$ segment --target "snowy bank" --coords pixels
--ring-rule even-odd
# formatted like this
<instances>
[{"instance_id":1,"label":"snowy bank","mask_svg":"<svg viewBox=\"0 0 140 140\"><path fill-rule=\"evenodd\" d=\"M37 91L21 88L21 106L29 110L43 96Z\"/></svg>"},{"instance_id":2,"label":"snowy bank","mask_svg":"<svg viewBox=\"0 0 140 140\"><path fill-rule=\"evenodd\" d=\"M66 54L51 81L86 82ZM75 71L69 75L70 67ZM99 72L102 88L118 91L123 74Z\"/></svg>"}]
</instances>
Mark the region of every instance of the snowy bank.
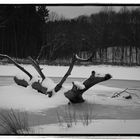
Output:
<instances>
[{"instance_id":1,"label":"snowy bank","mask_svg":"<svg viewBox=\"0 0 140 140\"><path fill-rule=\"evenodd\" d=\"M43 94L39 93L35 90L30 87L30 86L26 88L16 85L11 85L13 86L4 86L0 87L0 108L7 109L15 109L29 111L39 111L41 110L50 108L59 106L60 105L67 104L68 100L65 98L63 94L61 94L64 92L65 89L62 89L61 91L62 93L60 93L59 93L52 97L54 98L49 98L49 97Z\"/></svg>"},{"instance_id":2,"label":"snowy bank","mask_svg":"<svg viewBox=\"0 0 140 140\"><path fill-rule=\"evenodd\" d=\"M74 66L74 67L70 76L71 77L75 77L86 78L90 76L92 70L99 72L98 73L108 74L106 73L108 73L112 75L114 77L111 79L117 79L134 80L140 80L140 67L123 67L119 66L101 65L98 65L94 66ZM43 68L43 73L48 77L63 77L68 69L70 67L66 66L55 66L41 65L41 68ZM23 74L24 73L15 66L11 64L8 65L0 65L0 76L14 76L18 73L19 73ZM37 73L35 69L30 65L21 65L26 69L33 75L37 75Z\"/></svg>"},{"instance_id":3,"label":"snowy bank","mask_svg":"<svg viewBox=\"0 0 140 140\"><path fill-rule=\"evenodd\" d=\"M81 124L80 122L75 125L74 123L73 126L68 128L66 124L65 123L63 127L58 124L44 125L33 127L32 128L34 131L35 132L43 134L43 133L48 134L140 134L140 120L93 120L93 122L87 126L83 126L82 122Z\"/></svg>"}]
</instances>

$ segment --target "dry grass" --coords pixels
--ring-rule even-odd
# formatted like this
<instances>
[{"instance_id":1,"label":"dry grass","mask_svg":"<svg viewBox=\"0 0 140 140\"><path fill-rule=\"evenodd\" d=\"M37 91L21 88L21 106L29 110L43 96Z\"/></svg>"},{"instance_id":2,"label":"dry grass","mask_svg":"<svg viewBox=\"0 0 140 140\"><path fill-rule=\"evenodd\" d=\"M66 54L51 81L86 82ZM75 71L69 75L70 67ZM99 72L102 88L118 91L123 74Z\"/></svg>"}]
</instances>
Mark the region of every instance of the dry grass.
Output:
<instances>
[{"instance_id":1,"label":"dry grass","mask_svg":"<svg viewBox=\"0 0 140 140\"><path fill-rule=\"evenodd\" d=\"M2 129L2 133L5 134L29 134L30 131L31 133L31 130L29 130L28 117L28 116L27 112L24 112L16 111L12 109L11 110L7 110L7 111L4 110L0 112L0 126Z\"/></svg>"},{"instance_id":2,"label":"dry grass","mask_svg":"<svg viewBox=\"0 0 140 140\"><path fill-rule=\"evenodd\" d=\"M67 106L63 111L57 110L57 118L59 125L59 126L63 127L66 126L67 128L71 127L75 125L77 125L77 123L82 123L84 127L85 126L88 126L91 122L92 124L93 117L94 119L95 114L93 114L93 110L92 106L88 105L86 109L86 110L81 111L77 111L74 107L75 106L71 107Z\"/></svg>"}]
</instances>

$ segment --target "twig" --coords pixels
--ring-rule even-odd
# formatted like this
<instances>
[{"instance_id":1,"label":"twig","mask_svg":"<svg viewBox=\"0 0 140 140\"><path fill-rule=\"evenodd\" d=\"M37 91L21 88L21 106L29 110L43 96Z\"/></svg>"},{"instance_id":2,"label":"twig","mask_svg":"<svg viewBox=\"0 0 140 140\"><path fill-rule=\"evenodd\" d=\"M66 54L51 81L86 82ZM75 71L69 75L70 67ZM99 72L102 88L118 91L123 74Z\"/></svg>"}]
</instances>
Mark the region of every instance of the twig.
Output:
<instances>
[{"instance_id":1,"label":"twig","mask_svg":"<svg viewBox=\"0 0 140 140\"><path fill-rule=\"evenodd\" d=\"M133 94L138 97L140 97L138 95L132 92L126 91L129 90L133 90L140 91L139 89L130 88L132 89L127 88L125 89L124 90L119 92L115 92L112 97L113 98L120 96L121 94L125 92L129 94Z\"/></svg>"}]
</instances>

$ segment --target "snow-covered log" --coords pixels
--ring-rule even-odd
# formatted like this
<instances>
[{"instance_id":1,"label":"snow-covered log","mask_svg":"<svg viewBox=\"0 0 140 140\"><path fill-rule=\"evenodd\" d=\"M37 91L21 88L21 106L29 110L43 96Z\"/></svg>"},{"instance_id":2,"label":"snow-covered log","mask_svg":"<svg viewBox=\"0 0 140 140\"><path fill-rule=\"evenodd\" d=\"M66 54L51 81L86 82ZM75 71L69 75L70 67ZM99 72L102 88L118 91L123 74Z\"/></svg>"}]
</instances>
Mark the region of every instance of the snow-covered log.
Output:
<instances>
[{"instance_id":1,"label":"snow-covered log","mask_svg":"<svg viewBox=\"0 0 140 140\"><path fill-rule=\"evenodd\" d=\"M27 75L23 74L16 74L18 75L14 76L14 80L16 84L21 86L26 87L28 86L31 80Z\"/></svg>"},{"instance_id":2,"label":"snow-covered log","mask_svg":"<svg viewBox=\"0 0 140 140\"><path fill-rule=\"evenodd\" d=\"M51 79L46 77L43 73L41 68L40 67L38 62L30 57L28 57L31 62L33 66L36 70L40 76L40 79L36 78L34 81L33 80L31 84L32 88L43 94L48 95L50 97L52 96L53 92L54 89L56 85L54 83Z\"/></svg>"},{"instance_id":3,"label":"snow-covered log","mask_svg":"<svg viewBox=\"0 0 140 140\"><path fill-rule=\"evenodd\" d=\"M42 85L42 84L46 77L45 76L42 71L42 70L39 65L39 63L34 60L30 57L28 57L31 62L33 66L39 74L42 80L39 79L38 81L38 79L33 82L32 83L31 85L33 89L34 89L41 93L46 94L48 88L46 86Z\"/></svg>"},{"instance_id":4,"label":"snow-covered log","mask_svg":"<svg viewBox=\"0 0 140 140\"><path fill-rule=\"evenodd\" d=\"M82 98L83 93L96 84L110 79L113 77L109 74L105 74L104 76L101 76L95 73L97 72L93 71L92 70L91 76L81 84L73 82L73 86L71 90L70 90L65 93L64 94L66 98L68 98L71 103L80 103L84 102L83 96Z\"/></svg>"},{"instance_id":5,"label":"snow-covered log","mask_svg":"<svg viewBox=\"0 0 140 140\"><path fill-rule=\"evenodd\" d=\"M38 80L37 82L37 80L32 83L31 85L33 89L37 90L37 91L47 95L50 97L52 96L54 87L56 86L54 82L49 78L46 77L42 82Z\"/></svg>"}]
</instances>

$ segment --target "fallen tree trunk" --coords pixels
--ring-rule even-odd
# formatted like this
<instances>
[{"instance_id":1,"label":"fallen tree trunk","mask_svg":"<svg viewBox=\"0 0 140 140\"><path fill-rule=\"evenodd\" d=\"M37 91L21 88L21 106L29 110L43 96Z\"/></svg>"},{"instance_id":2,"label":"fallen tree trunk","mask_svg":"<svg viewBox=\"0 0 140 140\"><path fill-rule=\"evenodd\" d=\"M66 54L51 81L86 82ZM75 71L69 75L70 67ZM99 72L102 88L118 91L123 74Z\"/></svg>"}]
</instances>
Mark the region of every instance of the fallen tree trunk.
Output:
<instances>
[{"instance_id":1,"label":"fallen tree trunk","mask_svg":"<svg viewBox=\"0 0 140 140\"><path fill-rule=\"evenodd\" d=\"M85 91L86 91L93 86L98 83L111 79L113 77L109 74L104 75L106 76L101 77L97 75L96 77L95 71L92 71L91 76L81 84L85 87L82 89L80 89L73 81L73 86L71 90L70 90L65 93L64 94L66 98L68 98L71 103L81 103L85 101L82 96Z\"/></svg>"}]
</instances>

